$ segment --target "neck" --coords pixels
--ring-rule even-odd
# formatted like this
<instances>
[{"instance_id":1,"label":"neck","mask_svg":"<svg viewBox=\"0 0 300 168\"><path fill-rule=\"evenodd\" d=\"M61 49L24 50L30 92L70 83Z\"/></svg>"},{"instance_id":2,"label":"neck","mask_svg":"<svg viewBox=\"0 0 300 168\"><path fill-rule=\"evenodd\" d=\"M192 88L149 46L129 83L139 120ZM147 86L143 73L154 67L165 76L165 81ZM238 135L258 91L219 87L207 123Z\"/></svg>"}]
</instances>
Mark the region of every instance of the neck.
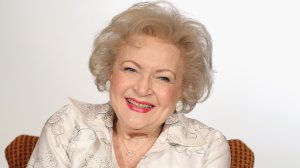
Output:
<instances>
[{"instance_id":1,"label":"neck","mask_svg":"<svg viewBox=\"0 0 300 168\"><path fill-rule=\"evenodd\" d=\"M151 139L155 139L159 136L160 132L161 134L162 126L159 127L154 129L144 130L135 130L127 128L123 126L117 121L115 123L114 132L119 136L117 137L124 139L122 140L129 141L134 140L143 141L143 139L147 140Z\"/></svg>"},{"instance_id":2,"label":"neck","mask_svg":"<svg viewBox=\"0 0 300 168\"><path fill-rule=\"evenodd\" d=\"M152 146L159 135L161 131L161 127L157 128L152 131L130 130L125 128L117 122L115 122L115 124L113 132L113 141L116 159L120 167L136 167L138 163L151 147Z\"/></svg>"}]
</instances>

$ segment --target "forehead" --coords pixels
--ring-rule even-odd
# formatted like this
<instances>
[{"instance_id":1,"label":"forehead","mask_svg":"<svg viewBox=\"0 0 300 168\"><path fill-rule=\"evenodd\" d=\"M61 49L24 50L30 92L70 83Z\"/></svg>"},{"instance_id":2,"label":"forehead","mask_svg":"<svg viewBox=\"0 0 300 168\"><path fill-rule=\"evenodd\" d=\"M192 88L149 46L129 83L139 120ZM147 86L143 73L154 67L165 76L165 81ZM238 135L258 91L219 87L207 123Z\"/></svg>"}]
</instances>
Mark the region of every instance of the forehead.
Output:
<instances>
[{"instance_id":1,"label":"forehead","mask_svg":"<svg viewBox=\"0 0 300 168\"><path fill-rule=\"evenodd\" d=\"M126 44L123 45L120 49L120 51L118 55L117 61L121 61L132 60L142 64L147 64L144 66L159 67L163 67L168 68L173 70L177 69L181 61L180 51L179 48L172 44L168 42L158 38L145 35L137 35L128 39Z\"/></svg>"}]
</instances>

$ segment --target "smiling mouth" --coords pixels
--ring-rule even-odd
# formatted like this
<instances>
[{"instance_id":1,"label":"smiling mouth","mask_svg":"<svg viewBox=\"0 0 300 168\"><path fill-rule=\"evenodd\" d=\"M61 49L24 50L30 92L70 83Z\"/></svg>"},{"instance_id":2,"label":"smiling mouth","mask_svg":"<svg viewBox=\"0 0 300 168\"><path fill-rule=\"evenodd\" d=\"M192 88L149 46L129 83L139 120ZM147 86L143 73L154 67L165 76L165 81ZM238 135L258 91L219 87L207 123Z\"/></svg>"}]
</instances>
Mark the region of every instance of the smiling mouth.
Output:
<instances>
[{"instance_id":1,"label":"smiling mouth","mask_svg":"<svg viewBox=\"0 0 300 168\"><path fill-rule=\"evenodd\" d=\"M142 113L144 113L148 112L154 108L155 106L149 103L145 102L141 102L131 98L125 98L127 102L129 108L134 111Z\"/></svg>"},{"instance_id":2,"label":"smiling mouth","mask_svg":"<svg viewBox=\"0 0 300 168\"><path fill-rule=\"evenodd\" d=\"M148 103L146 104L142 103L139 103L131 99L127 98L126 99L129 104L133 104L135 106L139 108L152 108L155 106Z\"/></svg>"}]
</instances>

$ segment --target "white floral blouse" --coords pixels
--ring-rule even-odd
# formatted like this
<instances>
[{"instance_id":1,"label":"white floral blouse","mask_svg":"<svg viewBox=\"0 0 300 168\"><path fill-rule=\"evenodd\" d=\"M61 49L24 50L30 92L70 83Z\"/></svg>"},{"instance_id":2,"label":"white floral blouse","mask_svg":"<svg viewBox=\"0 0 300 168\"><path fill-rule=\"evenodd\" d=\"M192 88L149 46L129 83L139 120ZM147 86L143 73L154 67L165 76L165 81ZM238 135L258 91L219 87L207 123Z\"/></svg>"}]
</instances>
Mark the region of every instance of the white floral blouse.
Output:
<instances>
[{"instance_id":1,"label":"white floral blouse","mask_svg":"<svg viewBox=\"0 0 300 168\"><path fill-rule=\"evenodd\" d=\"M108 103L99 105L83 103L75 100L71 100L71 104L65 106L55 113L46 123L40 137L26 168L63 168L68 167L77 168L81 167L88 168L118 168L112 146L112 131L114 114ZM137 166L139 168L230 168L230 149L226 139L221 133L203 124L196 120L187 118L181 113L175 113L166 120L162 133L152 147L140 161Z\"/></svg>"}]
</instances>

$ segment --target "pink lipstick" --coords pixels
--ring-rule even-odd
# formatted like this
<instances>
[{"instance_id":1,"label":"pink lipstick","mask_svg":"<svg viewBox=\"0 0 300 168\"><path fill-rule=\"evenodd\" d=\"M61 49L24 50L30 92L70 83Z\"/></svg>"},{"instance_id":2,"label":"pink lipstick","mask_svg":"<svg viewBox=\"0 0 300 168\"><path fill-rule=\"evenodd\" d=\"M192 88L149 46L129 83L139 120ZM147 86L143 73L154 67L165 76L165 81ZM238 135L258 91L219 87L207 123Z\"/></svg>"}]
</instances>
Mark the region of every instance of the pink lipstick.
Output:
<instances>
[{"instance_id":1,"label":"pink lipstick","mask_svg":"<svg viewBox=\"0 0 300 168\"><path fill-rule=\"evenodd\" d=\"M125 98L127 102L127 104L129 108L130 109L136 112L141 113L146 113L152 110L155 106L152 104L148 102L143 101L139 101L133 98Z\"/></svg>"}]
</instances>

